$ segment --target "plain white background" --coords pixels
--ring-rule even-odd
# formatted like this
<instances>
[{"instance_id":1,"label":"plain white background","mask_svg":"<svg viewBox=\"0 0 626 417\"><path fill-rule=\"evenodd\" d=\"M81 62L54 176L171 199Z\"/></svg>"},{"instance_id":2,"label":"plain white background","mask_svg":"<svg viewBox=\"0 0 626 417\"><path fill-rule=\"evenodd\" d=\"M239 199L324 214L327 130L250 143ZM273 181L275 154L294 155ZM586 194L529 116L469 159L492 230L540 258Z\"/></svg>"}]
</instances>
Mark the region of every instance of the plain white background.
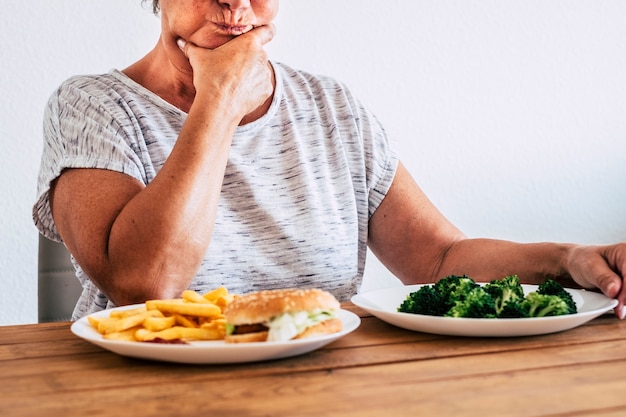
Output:
<instances>
[{"instance_id":1,"label":"plain white background","mask_svg":"<svg viewBox=\"0 0 626 417\"><path fill-rule=\"evenodd\" d=\"M572 241L595 244L626 240L626 2L619 0L333 0L283 0L277 21L277 36L267 48L272 58L312 72L333 75L347 83L377 115L395 141L405 163L437 206L468 235L531 241ZM0 18L0 197L0 324L30 323L37 321L37 232L30 220L41 148L42 113L47 98L62 80L77 73L98 73L127 66L147 52L158 41L159 21L137 0L3 0ZM366 289L395 284L389 273L372 258L366 271Z\"/></svg>"}]
</instances>

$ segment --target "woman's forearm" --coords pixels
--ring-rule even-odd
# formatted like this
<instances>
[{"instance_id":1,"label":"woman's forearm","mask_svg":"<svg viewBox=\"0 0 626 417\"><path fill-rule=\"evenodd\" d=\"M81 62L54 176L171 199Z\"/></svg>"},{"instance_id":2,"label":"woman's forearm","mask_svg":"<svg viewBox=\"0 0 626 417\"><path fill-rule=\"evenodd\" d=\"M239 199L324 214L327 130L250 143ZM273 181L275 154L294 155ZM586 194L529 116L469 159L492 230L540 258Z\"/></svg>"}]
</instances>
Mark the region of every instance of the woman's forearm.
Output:
<instances>
[{"instance_id":1,"label":"woman's forearm","mask_svg":"<svg viewBox=\"0 0 626 417\"><path fill-rule=\"evenodd\" d=\"M521 281L531 284L539 284L549 277L558 281L567 286L577 286L569 275L567 267L569 252L573 245L552 243L516 243L507 241L491 239L463 239L454 243L445 254L438 271L438 278L453 274L458 275L466 274L480 282L484 282L510 275L518 275Z\"/></svg>"},{"instance_id":2,"label":"woman's forearm","mask_svg":"<svg viewBox=\"0 0 626 417\"><path fill-rule=\"evenodd\" d=\"M177 296L192 280L209 246L230 146L238 121L236 115L229 118L225 107L198 100L192 107L174 148L166 163L152 182L124 206L112 225L109 240L108 256L112 269L113 285L108 294L118 303L126 303L148 298Z\"/></svg>"}]
</instances>

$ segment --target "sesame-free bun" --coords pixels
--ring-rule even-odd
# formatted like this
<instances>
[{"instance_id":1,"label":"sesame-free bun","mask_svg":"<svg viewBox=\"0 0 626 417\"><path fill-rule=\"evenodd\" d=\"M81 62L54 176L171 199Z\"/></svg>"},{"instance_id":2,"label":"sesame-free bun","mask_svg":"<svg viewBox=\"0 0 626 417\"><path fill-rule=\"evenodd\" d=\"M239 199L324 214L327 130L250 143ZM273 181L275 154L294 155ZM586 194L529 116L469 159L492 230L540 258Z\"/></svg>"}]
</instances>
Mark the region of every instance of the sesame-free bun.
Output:
<instances>
[{"instance_id":1,"label":"sesame-free bun","mask_svg":"<svg viewBox=\"0 0 626 417\"><path fill-rule=\"evenodd\" d=\"M340 308L340 303L333 295L325 291L317 289L282 289L261 291L235 297L225 308L224 315L228 323L236 326L241 325L264 323L276 316L286 313L302 311L329 310L336 310Z\"/></svg>"}]
</instances>

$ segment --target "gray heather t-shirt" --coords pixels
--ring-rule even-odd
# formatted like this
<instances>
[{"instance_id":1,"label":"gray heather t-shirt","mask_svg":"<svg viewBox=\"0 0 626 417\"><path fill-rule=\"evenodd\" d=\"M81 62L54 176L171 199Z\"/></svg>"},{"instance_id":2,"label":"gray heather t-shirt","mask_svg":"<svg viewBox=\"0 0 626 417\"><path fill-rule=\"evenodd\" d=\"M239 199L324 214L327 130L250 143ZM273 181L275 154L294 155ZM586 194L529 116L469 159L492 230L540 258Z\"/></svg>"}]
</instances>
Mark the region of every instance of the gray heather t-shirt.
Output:
<instances>
[{"instance_id":1,"label":"gray heather t-shirt","mask_svg":"<svg viewBox=\"0 0 626 417\"><path fill-rule=\"evenodd\" d=\"M202 292L224 285L234 294L263 289L294 287L318 287L329 291L341 300L347 300L359 288L365 264L369 219L388 191L397 167L397 158L380 123L351 94L345 86L330 78L311 75L274 62L277 83L273 101L267 114L255 122L237 128L227 166L213 235L209 249L190 288ZM50 183L66 168L94 168L118 171L130 175L146 185L154 179L172 150L187 115L114 69L109 74L73 77L62 84L49 100L44 119L44 148L38 182L38 197L33 209L34 222L44 236L61 241L51 215L48 194ZM77 276L84 288L74 313L73 319L113 306L74 261Z\"/></svg>"}]
</instances>

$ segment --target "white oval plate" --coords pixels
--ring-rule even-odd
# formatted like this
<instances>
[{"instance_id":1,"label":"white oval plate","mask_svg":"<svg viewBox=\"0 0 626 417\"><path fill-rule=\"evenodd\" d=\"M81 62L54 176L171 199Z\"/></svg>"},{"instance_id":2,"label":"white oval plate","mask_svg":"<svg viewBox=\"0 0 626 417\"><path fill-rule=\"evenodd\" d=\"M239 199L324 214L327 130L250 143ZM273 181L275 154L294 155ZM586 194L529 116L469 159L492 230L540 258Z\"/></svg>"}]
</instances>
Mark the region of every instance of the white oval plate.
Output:
<instances>
[{"instance_id":1,"label":"white oval plate","mask_svg":"<svg viewBox=\"0 0 626 417\"><path fill-rule=\"evenodd\" d=\"M338 313L338 317L342 322L342 330L337 333L315 337L279 342L229 343L222 341L190 341L186 344L166 344L109 340L105 339L89 324L87 316L80 319L72 324L71 331L80 338L120 355L151 360L195 364L219 364L251 362L278 359L304 354L322 347L338 339L355 330L360 324L360 318L354 313L341 309ZM108 317L112 309L96 312L92 315L98 317ZM116 308L115 310L137 308L142 304Z\"/></svg>"},{"instance_id":2,"label":"white oval plate","mask_svg":"<svg viewBox=\"0 0 626 417\"><path fill-rule=\"evenodd\" d=\"M539 335L563 331L579 326L613 309L617 304L617 300L611 299L599 293L582 290L566 289L572 296L577 305L578 313L568 315L534 318L487 319L467 318L457 318L423 315L400 312L396 311L409 293L416 291L424 285L411 285L381 289L355 295L350 300L356 305L364 309L380 319L398 327L416 331L443 335L481 337L505 337ZM523 285L525 293L536 291L537 285Z\"/></svg>"}]
</instances>

